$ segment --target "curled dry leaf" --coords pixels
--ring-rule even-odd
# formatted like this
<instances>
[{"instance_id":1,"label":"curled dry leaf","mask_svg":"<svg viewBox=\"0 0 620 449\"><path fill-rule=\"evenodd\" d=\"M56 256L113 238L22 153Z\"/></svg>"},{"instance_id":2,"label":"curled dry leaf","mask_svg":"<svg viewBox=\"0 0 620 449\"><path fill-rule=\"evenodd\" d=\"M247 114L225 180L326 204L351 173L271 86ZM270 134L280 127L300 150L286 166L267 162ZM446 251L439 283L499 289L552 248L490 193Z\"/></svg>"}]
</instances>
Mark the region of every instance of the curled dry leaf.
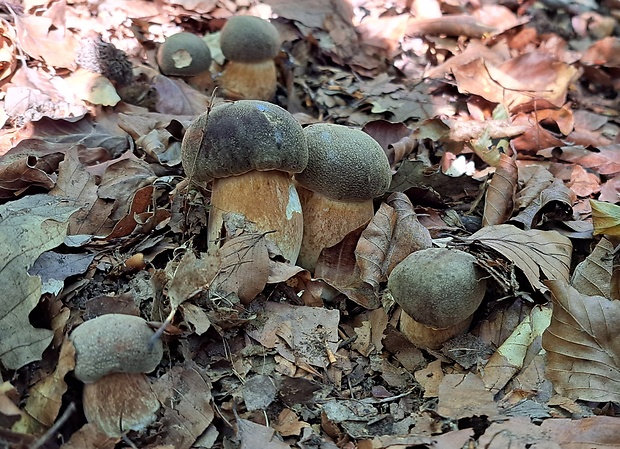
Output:
<instances>
[{"instance_id":1,"label":"curled dry leaf","mask_svg":"<svg viewBox=\"0 0 620 449\"><path fill-rule=\"evenodd\" d=\"M411 202L407 196L401 193L394 193L387 199L388 203L381 206L367 227L362 233L355 250L356 261L361 273L361 279L378 290L380 282L387 282L387 278L392 269L406 257L413 252L432 247L432 241L429 231L419 223Z\"/></svg>"},{"instance_id":2,"label":"curled dry leaf","mask_svg":"<svg viewBox=\"0 0 620 449\"><path fill-rule=\"evenodd\" d=\"M553 312L550 325L543 335L543 346L547 353L547 377L553 382L555 390L568 398L600 402L620 402L620 319L620 301L611 301L600 296L584 296L564 281L558 280L545 282L552 294L553 304Z\"/></svg>"},{"instance_id":3,"label":"curled dry leaf","mask_svg":"<svg viewBox=\"0 0 620 449\"><path fill-rule=\"evenodd\" d=\"M485 203L482 224L483 227L493 225L501 224L507 220L511 215L514 207L514 198L517 189L518 171L515 159L505 153L501 153L498 165L489 186L485 196Z\"/></svg>"},{"instance_id":4,"label":"curled dry leaf","mask_svg":"<svg viewBox=\"0 0 620 449\"><path fill-rule=\"evenodd\" d=\"M505 224L501 225L490 226L483 228L466 239L472 243L477 243L492 249L502 255L522 270L533 288L545 292L547 289L540 279L542 273L548 280L562 280L568 282L572 251L572 244L569 239L555 231L530 230L524 231L512 225Z\"/></svg>"},{"instance_id":5,"label":"curled dry leaf","mask_svg":"<svg viewBox=\"0 0 620 449\"><path fill-rule=\"evenodd\" d=\"M589 256L576 266L570 281L571 285L583 295L600 296L610 299L611 287L610 283L612 278L613 253L614 249L613 244L606 238L602 238L597 244Z\"/></svg>"}]
</instances>

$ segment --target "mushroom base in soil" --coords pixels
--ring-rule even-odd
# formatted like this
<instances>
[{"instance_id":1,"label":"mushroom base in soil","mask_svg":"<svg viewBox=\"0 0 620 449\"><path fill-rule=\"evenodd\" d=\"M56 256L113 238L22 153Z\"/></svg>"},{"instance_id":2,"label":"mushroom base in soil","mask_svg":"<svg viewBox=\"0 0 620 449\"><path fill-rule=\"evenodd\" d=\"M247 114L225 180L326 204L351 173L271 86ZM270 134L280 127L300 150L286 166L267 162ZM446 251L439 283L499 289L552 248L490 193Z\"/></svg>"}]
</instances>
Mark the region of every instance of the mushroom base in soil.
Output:
<instances>
[{"instance_id":1,"label":"mushroom base in soil","mask_svg":"<svg viewBox=\"0 0 620 449\"><path fill-rule=\"evenodd\" d=\"M372 200L356 202L345 202L333 200L321 194L297 185L297 189L302 206L304 219L303 238L297 262L298 265L313 272L322 250L335 245L344 239L347 234L363 225L367 224L374 217L374 208ZM339 216L343 219L335 219Z\"/></svg>"},{"instance_id":2,"label":"mushroom base in soil","mask_svg":"<svg viewBox=\"0 0 620 449\"><path fill-rule=\"evenodd\" d=\"M446 328L434 328L423 324L416 321L402 310L399 323L399 329L404 336L417 347L431 349L440 349L446 341L463 334L467 332L472 322L473 315L456 324Z\"/></svg>"},{"instance_id":3,"label":"mushroom base in soil","mask_svg":"<svg viewBox=\"0 0 620 449\"><path fill-rule=\"evenodd\" d=\"M275 64L273 60L266 60L268 61L247 63L235 61L229 61L224 70L220 79L220 85L224 90L224 95L230 98L237 99L242 99L271 100L275 95L277 84L277 74Z\"/></svg>"},{"instance_id":4,"label":"mushroom base in soil","mask_svg":"<svg viewBox=\"0 0 620 449\"><path fill-rule=\"evenodd\" d=\"M300 201L297 191L291 178L287 173L276 171L263 172L255 170L242 175L213 180L211 203L208 227L208 255L213 257L221 245L222 230L224 223L224 215L231 212L243 215L247 220L256 224L257 229L261 232L275 231L265 236L278 246L284 258L295 264L300 250L303 233L303 221Z\"/></svg>"}]
</instances>

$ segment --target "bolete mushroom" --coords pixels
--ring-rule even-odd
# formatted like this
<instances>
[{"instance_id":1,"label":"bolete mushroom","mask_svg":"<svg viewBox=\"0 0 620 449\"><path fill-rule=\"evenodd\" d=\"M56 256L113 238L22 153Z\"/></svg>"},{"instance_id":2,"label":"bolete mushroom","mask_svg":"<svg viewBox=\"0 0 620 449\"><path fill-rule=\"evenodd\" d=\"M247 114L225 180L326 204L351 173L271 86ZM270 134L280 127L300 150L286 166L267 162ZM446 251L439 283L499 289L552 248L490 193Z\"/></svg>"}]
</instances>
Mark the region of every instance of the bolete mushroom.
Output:
<instances>
[{"instance_id":1,"label":"bolete mushroom","mask_svg":"<svg viewBox=\"0 0 620 449\"><path fill-rule=\"evenodd\" d=\"M94 423L109 436L119 436L129 430L142 430L156 419L156 413L160 406L144 373L152 372L161 361L163 354L163 346L160 339L153 340L154 332L141 317L119 314L107 314L85 322L79 326L71 333L70 337L76 352L75 377L85 383L83 397L84 412L88 421Z\"/></svg>"},{"instance_id":2,"label":"bolete mushroom","mask_svg":"<svg viewBox=\"0 0 620 449\"><path fill-rule=\"evenodd\" d=\"M298 262L300 266L313 271L321 251L341 241L348 233L371 220L374 214L373 199L383 194L389 186L391 179L391 169L386 155L381 147L371 136L359 130L333 124L314 124L304 129L308 145L309 157L308 164L305 170L295 176L304 216L304 234Z\"/></svg>"},{"instance_id":3,"label":"bolete mushroom","mask_svg":"<svg viewBox=\"0 0 620 449\"><path fill-rule=\"evenodd\" d=\"M228 61L221 76L220 83L226 95L234 98L243 99L271 100L275 94L277 83L277 74L274 60L280 49L281 41L277 29L269 22L258 17L248 16L234 16L227 21L221 31L220 44L222 52Z\"/></svg>"},{"instance_id":4,"label":"bolete mushroom","mask_svg":"<svg viewBox=\"0 0 620 449\"><path fill-rule=\"evenodd\" d=\"M486 280L481 269L475 264L476 259L473 255L459 250L443 248L430 248L411 253L393 269L388 278L388 289L394 299L401 307L400 328L402 333L413 343L420 348L437 349L446 341L467 331L471 323L474 313L483 300L486 289Z\"/></svg>"},{"instance_id":5,"label":"bolete mushroom","mask_svg":"<svg viewBox=\"0 0 620 449\"><path fill-rule=\"evenodd\" d=\"M156 59L162 73L166 75L185 77L183 76L194 76L209 70L212 60L210 51L205 41L198 36L187 32L182 32L169 36L159 47Z\"/></svg>"},{"instance_id":6,"label":"bolete mushroom","mask_svg":"<svg viewBox=\"0 0 620 449\"><path fill-rule=\"evenodd\" d=\"M225 213L236 213L242 215L262 232L277 231L266 235L268 239L277 244L283 256L293 263L297 260L303 233L303 222L300 202L291 174L301 172L306 166L308 159L308 151L304 134L300 124L284 109L271 103L254 100L241 100L236 102L220 104L199 116L187 129L182 144L182 162L186 174L193 182L204 185L212 180L211 206L208 227L208 255L214 255L220 244Z\"/></svg>"}]
</instances>

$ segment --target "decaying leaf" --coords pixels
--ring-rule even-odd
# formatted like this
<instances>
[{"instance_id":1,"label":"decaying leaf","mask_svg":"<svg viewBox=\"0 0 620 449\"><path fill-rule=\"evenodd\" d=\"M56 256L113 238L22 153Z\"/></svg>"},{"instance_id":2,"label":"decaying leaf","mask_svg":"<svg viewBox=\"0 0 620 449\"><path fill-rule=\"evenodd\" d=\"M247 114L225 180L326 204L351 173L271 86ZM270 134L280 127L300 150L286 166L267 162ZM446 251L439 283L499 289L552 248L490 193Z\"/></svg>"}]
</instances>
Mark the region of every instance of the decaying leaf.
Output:
<instances>
[{"instance_id":1,"label":"decaying leaf","mask_svg":"<svg viewBox=\"0 0 620 449\"><path fill-rule=\"evenodd\" d=\"M429 232L418 220L410 200L403 193L394 193L388 198L387 203L382 205L366 228L362 233L355 250L356 261L361 273L362 280L370 284L377 290L381 282L387 282L387 277L394 267L410 254L415 251L432 247L432 240Z\"/></svg>"},{"instance_id":2,"label":"decaying leaf","mask_svg":"<svg viewBox=\"0 0 620 449\"><path fill-rule=\"evenodd\" d=\"M512 378L517 373L524 367L524 363L526 356L537 339L539 340L544 331L549 325L551 317L551 308L534 307L527 317L517 326L513 332L491 357L485 366L481 376L487 388L495 394L501 390ZM540 351L540 341L534 350L536 354Z\"/></svg>"},{"instance_id":3,"label":"decaying leaf","mask_svg":"<svg viewBox=\"0 0 620 449\"><path fill-rule=\"evenodd\" d=\"M582 295L564 280L546 281L552 294L553 304L553 313L550 325L543 335L543 346L547 352L547 375L559 393L570 398L591 401L605 402L609 401L620 402L620 319L620 301L611 301L603 297Z\"/></svg>"},{"instance_id":4,"label":"decaying leaf","mask_svg":"<svg viewBox=\"0 0 620 449\"><path fill-rule=\"evenodd\" d=\"M162 434L164 443L173 445L174 449L188 449L195 446L196 441L211 423L214 417L214 411L210 404L211 398L211 383L204 369L190 361L181 366L175 366L159 378L154 384L155 393L163 408L163 416L161 424L165 430Z\"/></svg>"},{"instance_id":5,"label":"decaying leaf","mask_svg":"<svg viewBox=\"0 0 620 449\"><path fill-rule=\"evenodd\" d=\"M616 237L620 237L620 206L602 201L590 200L590 204L592 209L592 219L594 227L594 235L605 234Z\"/></svg>"},{"instance_id":6,"label":"decaying leaf","mask_svg":"<svg viewBox=\"0 0 620 449\"><path fill-rule=\"evenodd\" d=\"M573 287L583 295L596 296L600 296L611 299L611 285L614 247L608 238L602 238L587 257L575 267L570 282Z\"/></svg>"},{"instance_id":7,"label":"decaying leaf","mask_svg":"<svg viewBox=\"0 0 620 449\"><path fill-rule=\"evenodd\" d=\"M269 278L269 257L264 233L247 233L231 238L218 251L220 263L219 270L212 282L210 288L212 292L234 293L243 303L247 304L263 290Z\"/></svg>"},{"instance_id":8,"label":"decaying leaf","mask_svg":"<svg viewBox=\"0 0 620 449\"><path fill-rule=\"evenodd\" d=\"M40 254L61 244L65 238L69 217L78 209L73 201L41 194L26 197L0 206L0 282L3 286L3 294L0 300L0 359L6 368L17 369L32 361L40 360L43 352L51 341L54 332L46 329L34 328L29 321L29 314L38 304L41 294L41 281L39 277L28 275L28 270Z\"/></svg>"},{"instance_id":9,"label":"decaying leaf","mask_svg":"<svg viewBox=\"0 0 620 449\"><path fill-rule=\"evenodd\" d=\"M540 281L541 274L551 280L563 280L568 282L572 250L572 244L569 239L554 231L529 230L524 231L512 225L505 224L485 227L470 236L466 240L473 243L475 242L498 252L522 270L532 287L538 290L546 291L546 286Z\"/></svg>"}]
</instances>

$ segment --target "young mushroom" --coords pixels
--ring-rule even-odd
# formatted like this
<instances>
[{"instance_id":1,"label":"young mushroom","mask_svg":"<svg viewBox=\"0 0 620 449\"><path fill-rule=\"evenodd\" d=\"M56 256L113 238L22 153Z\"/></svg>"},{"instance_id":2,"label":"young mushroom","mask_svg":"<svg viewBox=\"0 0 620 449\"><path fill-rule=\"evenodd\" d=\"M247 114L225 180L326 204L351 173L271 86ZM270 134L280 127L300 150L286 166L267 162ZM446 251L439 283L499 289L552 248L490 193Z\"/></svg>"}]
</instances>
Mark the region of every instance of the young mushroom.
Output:
<instances>
[{"instance_id":1,"label":"young mushroom","mask_svg":"<svg viewBox=\"0 0 620 449\"><path fill-rule=\"evenodd\" d=\"M281 41L277 29L269 22L258 17L248 16L236 16L229 19L221 30L220 41L221 51L228 61L222 74L220 83L226 95L233 98L242 99L271 100L275 94L277 82L277 74L274 60L280 49Z\"/></svg>"},{"instance_id":2,"label":"young mushroom","mask_svg":"<svg viewBox=\"0 0 620 449\"><path fill-rule=\"evenodd\" d=\"M239 213L249 221L254 223L260 232L271 232L266 237L277 244L283 256L292 263L296 261L301 244L303 225L301 206L291 175L302 171L308 162L308 151L304 134L300 124L284 109L268 102L252 100L241 100L236 102L220 104L199 116L187 129L182 144L182 162L187 177L194 182L203 185L211 181L211 204L208 227L208 254L213 256L220 246L225 213Z\"/></svg>"},{"instance_id":3,"label":"young mushroom","mask_svg":"<svg viewBox=\"0 0 620 449\"><path fill-rule=\"evenodd\" d=\"M170 36L159 47L156 58L161 72L166 75L185 77L190 76L194 76L209 70L212 60L210 51L204 40L194 34L185 32L181 32Z\"/></svg>"},{"instance_id":4,"label":"young mushroom","mask_svg":"<svg viewBox=\"0 0 620 449\"><path fill-rule=\"evenodd\" d=\"M88 421L96 423L109 436L119 436L127 430L142 430L155 420L159 404L144 373L152 372L160 364L163 354L163 346L160 339L153 340L154 332L141 317L119 314L106 314L85 322L79 326L69 335L76 352L75 377L85 383L83 394L84 412Z\"/></svg>"},{"instance_id":5,"label":"young mushroom","mask_svg":"<svg viewBox=\"0 0 620 449\"><path fill-rule=\"evenodd\" d=\"M385 193L391 181L391 172L388 160L382 148L371 136L359 130L333 124L315 124L304 128L310 156L305 170L295 176L304 216L304 235L297 264L313 272L322 249L339 243L348 233L371 220L374 214L373 199Z\"/></svg>"},{"instance_id":6,"label":"young mushroom","mask_svg":"<svg viewBox=\"0 0 620 449\"><path fill-rule=\"evenodd\" d=\"M483 300L486 289L486 280L481 269L475 264L476 258L472 255L459 250L440 248L429 248L412 253L395 267L388 278L388 289L394 299L402 308L400 323L401 332L413 343L420 348L439 349L445 341L464 333L468 330L475 312Z\"/></svg>"}]
</instances>

